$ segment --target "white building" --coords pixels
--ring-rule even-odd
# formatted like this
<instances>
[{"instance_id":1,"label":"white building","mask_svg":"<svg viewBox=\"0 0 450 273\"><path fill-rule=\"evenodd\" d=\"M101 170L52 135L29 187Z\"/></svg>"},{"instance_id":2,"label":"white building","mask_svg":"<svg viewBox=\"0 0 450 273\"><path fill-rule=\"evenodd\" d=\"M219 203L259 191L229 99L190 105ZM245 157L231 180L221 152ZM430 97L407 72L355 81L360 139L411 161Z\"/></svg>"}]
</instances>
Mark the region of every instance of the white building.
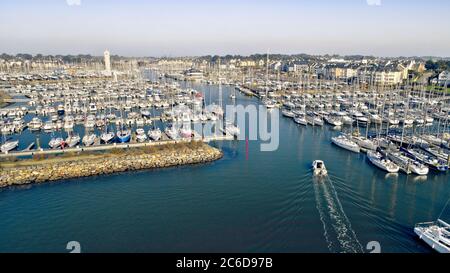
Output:
<instances>
[{"instance_id":1,"label":"white building","mask_svg":"<svg viewBox=\"0 0 450 273\"><path fill-rule=\"evenodd\" d=\"M107 49L104 53L104 57L105 69L106 75L110 76L111 74L111 66L110 57L110 53Z\"/></svg>"},{"instance_id":2,"label":"white building","mask_svg":"<svg viewBox=\"0 0 450 273\"><path fill-rule=\"evenodd\" d=\"M450 72L448 71L443 71L443 72L439 74L438 79L439 84L441 85L450 84Z\"/></svg>"}]
</instances>

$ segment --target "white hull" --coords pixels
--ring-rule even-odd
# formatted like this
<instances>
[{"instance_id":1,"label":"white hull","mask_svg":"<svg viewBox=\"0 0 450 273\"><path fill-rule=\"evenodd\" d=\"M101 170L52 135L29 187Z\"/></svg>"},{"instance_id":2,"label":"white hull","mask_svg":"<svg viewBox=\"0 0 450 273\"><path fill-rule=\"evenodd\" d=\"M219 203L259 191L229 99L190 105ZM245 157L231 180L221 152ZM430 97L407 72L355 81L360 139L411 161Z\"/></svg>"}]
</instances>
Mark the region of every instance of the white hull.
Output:
<instances>
[{"instance_id":1,"label":"white hull","mask_svg":"<svg viewBox=\"0 0 450 273\"><path fill-rule=\"evenodd\" d=\"M332 138L332 143L336 145L341 148L351 151L351 152L360 153L360 147L355 143L347 139L336 137L334 138Z\"/></svg>"}]
</instances>

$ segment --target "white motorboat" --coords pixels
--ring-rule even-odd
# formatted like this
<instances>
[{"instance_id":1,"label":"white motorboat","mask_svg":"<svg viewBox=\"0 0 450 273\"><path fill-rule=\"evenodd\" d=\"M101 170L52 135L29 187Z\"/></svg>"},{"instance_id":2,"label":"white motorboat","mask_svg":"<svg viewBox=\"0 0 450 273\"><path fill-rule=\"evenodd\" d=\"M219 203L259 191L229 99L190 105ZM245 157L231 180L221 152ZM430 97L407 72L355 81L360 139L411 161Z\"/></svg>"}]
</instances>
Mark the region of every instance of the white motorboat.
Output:
<instances>
[{"instance_id":1,"label":"white motorboat","mask_svg":"<svg viewBox=\"0 0 450 273\"><path fill-rule=\"evenodd\" d=\"M294 118L295 115L291 110L287 109L283 109L282 111L282 115L289 118Z\"/></svg>"},{"instance_id":2,"label":"white motorboat","mask_svg":"<svg viewBox=\"0 0 450 273\"><path fill-rule=\"evenodd\" d=\"M74 147L79 144L80 140L80 136L78 134L76 135L71 135L66 138L66 141L65 141L69 148L70 146L70 148Z\"/></svg>"},{"instance_id":3,"label":"white motorboat","mask_svg":"<svg viewBox=\"0 0 450 273\"><path fill-rule=\"evenodd\" d=\"M131 131L126 129L121 130L117 131L117 138L120 143L125 143L130 142L131 138Z\"/></svg>"},{"instance_id":4,"label":"white motorboat","mask_svg":"<svg viewBox=\"0 0 450 273\"><path fill-rule=\"evenodd\" d=\"M240 128L236 126L232 123L227 121L225 125L226 134L227 133L235 137L238 137L240 134Z\"/></svg>"},{"instance_id":5,"label":"white motorboat","mask_svg":"<svg viewBox=\"0 0 450 273\"><path fill-rule=\"evenodd\" d=\"M56 128L52 121L48 121L44 123L43 129L46 131L51 131L55 129Z\"/></svg>"},{"instance_id":6,"label":"white motorboat","mask_svg":"<svg viewBox=\"0 0 450 273\"><path fill-rule=\"evenodd\" d=\"M437 222L425 223L420 223L415 226L414 231L419 237L422 240L426 243L436 251L440 253L450 253L450 225L442 220L438 219Z\"/></svg>"},{"instance_id":7,"label":"white motorboat","mask_svg":"<svg viewBox=\"0 0 450 273\"><path fill-rule=\"evenodd\" d=\"M160 129L158 127L157 129L151 130L149 130L148 135L152 140L157 141L161 139L162 133Z\"/></svg>"},{"instance_id":8,"label":"white motorboat","mask_svg":"<svg viewBox=\"0 0 450 273\"><path fill-rule=\"evenodd\" d=\"M298 115L294 117L294 122L301 125L307 126L308 123L307 120L306 120L304 115Z\"/></svg>"},{"instance_id":9,"label":"white motorboat","mask_svg":"<svg viewBox=\"0 0 450 273\"><path fill-rule=\"evenodd\" d=\"M103 143L107 144L113 141L113 140L115 136L116 135L112 132L105 132L101 134L100 138Z\"/></svg>"},{"instance_id":10,"label":"white motorboat","mask_svg":"<svg viewBox=\"0 0 450 273\"><path fill-rule=\"evenodd\" d=\"M62 145L63 147L63 142L64 142L63 138L57 137L59 138L52 138L49 142L49 147L53 149L60 148Z\"/></svg>"},{"instance_id":11,"label":"white motorboat","mask_svg":"<svg viewBox=\"0 0 450 273\"><path fill-rule=\"evenodd\" d=\"M94 145L96 139L96 135L94 134L88 134L83 137L82 141L85 146L90 146Z\"/></svg>"},{"instance_id":12,"label":"white motorboat","mask_svg":"<svg viewBox=\"0 0 450 273\"><path fill-rule=\"evenodd\" d=\"M325 120L327 123L333 126L338 127L343 125L343 123L339 118L333 117L326 117Z\"/></svg>"},{"instance_id":13,"label":"white motorboat","mask_svg":"<svg viewBox=\"0 0 450 273\"><path fill-rule=\"evenodd\" d=\"M399 166L390 160L382 156L379 152L369 151L368 150L367 154L369 161L374 165L380 169L389 173L398 173L400 169Z\"/></svg>"},{"instance_id":14,"label":"white motorboat","mask_svg":"<svg viewBox=\"0 0 450 273\"><path fill-rule=\"evenodd\" d=\"M178 132L175 127L169 126L171 127L167 127L165 130L166 135L170 138L170 139L175 140L178 138Z\"/></svg>"},{"instance_id":15,"label":"white motorboat","mask_svg":"<svg viewBox=\"0 0 450 273\"><path fill-rule=\"evenodd\" d=\"M136 130L136 137L137 141L141 143L147 141L148 139L148 138L144 130L140 128Z\"/></svg>"},{"instance_id":16,"label":"white motorboat","mask_svg":"<svg viewBox=\"0 0 450 273\"><path fill-rule=\"evenodd\" d=\"M344 149L351 151L351 152L360 153L360 146L356 143L349 139L344 135L341 135L337 137L334 137L331 139L333 144Z\"/></svg>"},{"instance_id":17,"label":"white motorboat","mask_svg":"<svg viewBox=\"0 0 450 273\"><path fill-rule=\"evenodd\" d=\"M328 173L324 163L322 160L315 160L313 163L313 171L315 176L326 176Z\"/></svg>"},{"instance_id":18,"label":"white motorboat","mask_svg":"<svg viewBox=\"0 0 450 273\"><path fill-rule=\"evenodd\" d=\"M28 125L28 126L31 131L35 131L40 130L42 126L42 122L38 117L34 117L30 122Z\"/></svg>"},{"instance_id":19,"label":"white motorboat","mask_svg":"<svg viewBox=\"0 0 450 273\"><path fill-rule=\"evenodd\" d=\"M17 140L13 141L8 141L3 144L0 148L1 152L6 153L11 151L17 148L19 144L19 141Z\"/></svg>"}]
</instances>

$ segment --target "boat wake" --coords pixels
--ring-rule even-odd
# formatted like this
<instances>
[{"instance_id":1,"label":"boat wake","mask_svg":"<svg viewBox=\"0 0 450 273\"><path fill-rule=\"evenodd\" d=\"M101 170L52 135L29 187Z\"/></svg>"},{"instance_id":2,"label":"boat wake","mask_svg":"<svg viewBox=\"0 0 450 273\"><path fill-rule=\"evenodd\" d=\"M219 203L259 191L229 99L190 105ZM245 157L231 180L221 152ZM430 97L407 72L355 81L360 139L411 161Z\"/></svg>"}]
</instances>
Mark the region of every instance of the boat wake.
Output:
<instances>
[{"instance_id":1,"label":"boat wake","mask_svg":"<svg viewBox=\"0 0 450 273\"><path fill-rule=\"evenodd\" d=\"M329 252L338 253L363 253L363 248L356 236L338 198L337 193L329 177L314 177L314 188L316 200L316 204L324 230L324 235L328 245Z\"/></svg>"}]
</instances>

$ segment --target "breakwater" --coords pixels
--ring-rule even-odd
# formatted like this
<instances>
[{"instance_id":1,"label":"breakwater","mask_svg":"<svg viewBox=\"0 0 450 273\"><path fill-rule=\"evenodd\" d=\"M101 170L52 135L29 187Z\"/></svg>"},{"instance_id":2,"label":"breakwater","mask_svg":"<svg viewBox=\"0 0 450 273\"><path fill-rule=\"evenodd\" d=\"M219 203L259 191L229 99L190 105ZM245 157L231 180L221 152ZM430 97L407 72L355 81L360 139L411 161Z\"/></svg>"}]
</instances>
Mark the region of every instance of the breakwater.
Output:
<instances>
[{"instance_id":1,"label":"breakwater","mask_svg":"<svg viewBox=\"0 0 450 273\"><path fill-rule=\"evenodd\" d=\"M0 165L0 188L9 186L29 184L100 175L139 170L170 167L211 162L219 159L223 156L221 151L206 144L199 142L194 142L141 149L119 150L112 151L108 153L94 154L81 154L67 155L62 157L42 158L37 158L13 162L2 162Z\"/></svg>"}]
</instances>

